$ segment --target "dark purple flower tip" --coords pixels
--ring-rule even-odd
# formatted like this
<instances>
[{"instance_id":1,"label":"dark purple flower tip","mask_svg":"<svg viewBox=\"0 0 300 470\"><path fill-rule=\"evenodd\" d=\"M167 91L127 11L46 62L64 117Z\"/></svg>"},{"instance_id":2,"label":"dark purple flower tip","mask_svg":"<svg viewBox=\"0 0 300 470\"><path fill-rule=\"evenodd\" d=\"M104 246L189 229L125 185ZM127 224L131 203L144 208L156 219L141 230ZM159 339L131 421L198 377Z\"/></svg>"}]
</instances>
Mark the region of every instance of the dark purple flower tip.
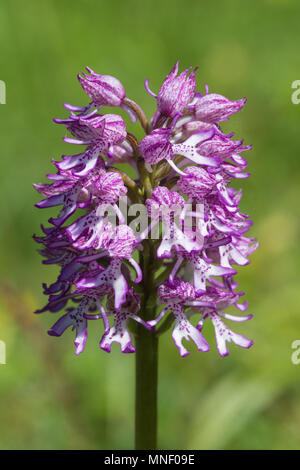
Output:
<instances>
[{"instance_id":1,"label":"dark purple flower tip","mask_svg":"<svg viewBox=\"0 0 300 470\"><path fill-rule=\"evenodd\" d=\"M101 349L108 353L111 353L111 345L109 344L102 345L100 344Z\"/></svg>"},{"instance_id":2,"label":"dark purple flower tip","mask_svg":"<svg viewBox=\"0 0 300 470\"><path fill-rule=\"evenodd\" d=\"M133 345L129 344L124 348L125 349L121 352L126 353L135 353L135 349Z\"/></svg>"},{"instance_id":3,"label":"dark purple flower tip","mask_svg":"<svg viewBox=\"0 0 300 470\"><path fill-rule=\"evenodd\" d=\"M49 329L47 333L49 334L47 335L58 337L62 335L60 334L56 331L53 329Z\"/></svg>"}]
</instances>

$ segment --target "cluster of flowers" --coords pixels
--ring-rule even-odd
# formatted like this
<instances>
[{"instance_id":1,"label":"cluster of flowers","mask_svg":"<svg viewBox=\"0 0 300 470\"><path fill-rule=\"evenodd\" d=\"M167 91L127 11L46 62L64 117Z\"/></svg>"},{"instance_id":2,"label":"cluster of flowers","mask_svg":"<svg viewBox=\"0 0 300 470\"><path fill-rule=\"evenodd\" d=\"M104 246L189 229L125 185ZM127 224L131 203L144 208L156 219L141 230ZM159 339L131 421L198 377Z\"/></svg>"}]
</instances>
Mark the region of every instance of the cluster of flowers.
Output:
<instances>
[{"instance_id":1,"label":"cluster of flowers","mask_svg":"<svg viewBox=\"0 0 300 470\"><path fill-rule=\"evenodd\" d=\"M87 67L88 74L78 75L79 82L92 102L85 108L64 104L70 114L69 119L54 121L64 125L73 137L64 137L65 142L86 147L82 153L62 157L62 161L53 161L58 173L46 176L53 183L33 185L46 198L35 205L40 208L62 206L57 218L49 218L50 228L42 227L43 235L33 237L42 246L40 250L46 264L58 264L61 268L57 281L49 286L43 284L45 294L49 296L48 304L37 313L48 311L55 313L66 307L69 301L74 302L49 331L49 335L60 336L69 326L76 330L75 353L79 355L84 349L87 337L87 323L93 320L101 320L105 328L99 347L110 353L112 342L120 343L123 353L135 352L127 321L132 319L155 333L158 324L168 311L173 314L174 322L172 337L182 357L189 353L182 341L191 339L202 352L210 348L202 333L203 324L209 320L213 323L219 354L228 355L227 342L233 342L242 347L250 348L252 341L232 331L224 324L223 319L241 322L250 319L251 315L236 316L222 311L231 305L244 312L248 304L239 302L240 293L234 277L236 271L231 265L246 265L250 254L258 247L255 239L244 236L252 223L247 216L239 211L241 192L227 186L231 179L249 177L245 170L248 162L239 154L251 148L239 140L232 140L233 134L225 135L218 124L244 107L246 99L232 101L218 94L196 92L195 70L188 69L179 74L177 62L156 95L149 88L148 79L145 83L146 90L156 99L157 109L149 124L142 109L133 101L126 97L124 87L116 78L98 74ZM147 234L154 225L161 227L169 223L162 208L175 206L181 209L181 226L173 222L167 235L162 235L155 249L159 267L165 269L167 275L157 287L157 305L164 304L156 319L146 321L140 309L142 290L137 288L142 282L143 274L135 255L143 252ZM126 222L117 202L126 195L130 203L144 201L149 215L149 228L138 235ZM102 106L119 107L128 113L132 121L139 120L147 134L140 142L126 130L126 124L120 115L98 113ZM137 178L133 180L115 165L121 163L132 165ZM115 227L107 218L104 208L109 205L115 213L118 222ZM194 216L194 222L189 230L183 230L185 216ZM195 327L189 319L194 314L200 315L200 320ZM81 216L69 220L76 210Z\"/></svg>"}]
</instances>

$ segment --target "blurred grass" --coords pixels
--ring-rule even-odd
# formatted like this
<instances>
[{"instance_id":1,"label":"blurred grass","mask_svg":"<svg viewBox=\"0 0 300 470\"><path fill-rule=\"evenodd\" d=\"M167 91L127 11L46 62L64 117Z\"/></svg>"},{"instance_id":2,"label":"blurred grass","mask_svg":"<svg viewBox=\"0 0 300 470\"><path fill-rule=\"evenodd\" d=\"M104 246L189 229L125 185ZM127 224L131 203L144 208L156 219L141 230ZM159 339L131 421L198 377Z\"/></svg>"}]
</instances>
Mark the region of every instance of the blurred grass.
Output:
<instances>
[{"instance_id":1,"label":"blurred grass","mask_svg":"<svg viewBox=\"0 0 300 470\"><path fill-rule=\"evenodd\" d=\"M224 130L236 130L236 137L253 144L253 151L247 154L252 178L240 183L244 190L242 209L250 213L255 223L250 234L258 236L261 246L250 265L239 270L240 287L245 290L254 319L239 329L256 342L250 351L238 350L233 345L229 358L220 359L214 347L206 354L194 353L180 360L168 334L162 337L160 348L159 441L162 448L294 449L300 447L299 426L300 417L299 380L300 368L291 363L291 342L300 338L299 243L299 133L300 107L291 103L291 82L300 78L299 25L300 4L295 0L233 0L209 2L191 0L187 3L173 0L145 2L129 1L63 0L13 0L9 2L0 0L0 77L7 85L7 105L0 105L1 139L0 180L1 213L0 320L0 338L7 343L7 364L0 367L0 448L131 448L133 431L134 357L121 356L117 346L109 356L97 348L101 331L90 329L86 352L78 358L73 355L72 332L67 332L61 340L46 336L46 331L57 316L33 316L32 311L42 304L41 283L54 279L55 272L42 266L30 236L48 217L32 207L38 198L31 187L31 182L45 181L45 173L53 171L49 158L57 158L66 151L61 127L53 125L52 118L66 115L61 103L85 104L86 100L75 75L87 65L101 73L116 75L126 87L127 95L137 100L149 115L154 109L154 101L144 92L143 81L149 76L151 88L156 91L176 60L180 59L182 67L199 65L198 77L200 90L208 83L211 91L221 93L233 99L248 96L247 108L224 125ZM207 334L213 347L213 334L210 329Z\"/></svg>"}]
</instances>

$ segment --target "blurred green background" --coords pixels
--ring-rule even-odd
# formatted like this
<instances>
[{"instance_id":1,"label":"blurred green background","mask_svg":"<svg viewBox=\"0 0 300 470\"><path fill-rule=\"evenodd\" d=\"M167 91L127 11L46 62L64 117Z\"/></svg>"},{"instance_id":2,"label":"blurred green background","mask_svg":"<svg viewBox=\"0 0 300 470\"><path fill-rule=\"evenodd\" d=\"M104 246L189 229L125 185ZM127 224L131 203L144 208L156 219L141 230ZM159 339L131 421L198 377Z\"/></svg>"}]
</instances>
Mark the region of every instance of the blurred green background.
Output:
<instances>
[{"instance_id":1,"label":"blurred green background","mask_svg":"<svg viewBox=\"0 0 300 470\"><path fill-rule=\"evenodd\" d=\"M299 239L299 135L300 107L291 103L292 82L300 78L300 5L297 0L167 1L25 0L0 0L0 77L7 85L7 105L0 105L1 164L0 183L1 212L0 247L0 338L7 344L7 365L0 365L0 449L130 449L133 441L134 384L134 355L122 355L116 344L110 356L98 348L101 330L90 328L86 351L80 357L74 357L73 334L67 331L61 339L50 338L45 332L58 316L49 314L34 316L31 311L44 304L41 283L55 280L55 268L42 266L31 236L50 215L32 207L39 200L30 183L45 181L45 174L53 171L50 159L71 151L62 141L63 129L52 122L52 118L67 116L61 103L86 104L86 98L75 77L87 64L100 73L115 75L122 81L129 97L138 101L150 116L154 110L154 100L144 92L143 81L149 76L151 88L156 91L176 60L180 58L181 68L198 65L198 89L202 91L206 82L211 90L235 100L247 95L248 105L223 127L254 146L247 156L252 177L240 183L244 190L242 209L250 213L255 223L250 233L260 240L260 248L252 257L252 263L239 271L240 288L245 291L254 320L237 328L256 343L249 351L231 345L229 357L221 359L216 352L212 330L208 335L212 346L209 353L201 354L194 350L188 358L180 359L168 333L163 336L160 345L159 386L159 447L167 449L300 449L300 365L291 364L292 342L300 338Z\"/></svg>"}]
</instances>

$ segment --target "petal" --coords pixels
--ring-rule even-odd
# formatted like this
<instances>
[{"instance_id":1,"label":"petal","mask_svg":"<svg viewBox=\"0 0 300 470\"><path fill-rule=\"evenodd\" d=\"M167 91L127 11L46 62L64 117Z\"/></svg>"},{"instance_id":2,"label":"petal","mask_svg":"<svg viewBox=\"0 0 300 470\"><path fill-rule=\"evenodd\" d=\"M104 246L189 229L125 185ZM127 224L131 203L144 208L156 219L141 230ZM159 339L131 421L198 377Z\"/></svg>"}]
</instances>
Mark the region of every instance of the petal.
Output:
<instances>
[{"instance_id":1,"label":"petal","mask_svg":"<svg viewBox=\"0 0 300 470\"><path fill-rule=\"evenodd\" d=\"M239 316L233 315L226 313L220 312L220 315L226 319L229 320L238 322L242 322L250 320L253 316L252 314L247 315L243 316Z\"/></svg>"},{"instance_id":2,"label":"petal","mask_svg":"<svg viewBox=\"0 0 300 470\"><path fill-rule=\"evenodd\" d=\"M76 332L76 337L74 341L75 349L75 354L77 355L81 354L84 350L87 338L87 320L83 319L79 326L77 327Z\"/></svg>"},{"instance_id":3,"label":"petal","mask_svg":"<svg viewBox=\"0 0 300 470\"><path fill-rule=\"evenodd\" d=\"M229 343L233 342L237 345L244 348L249 348L253 343L253 341L247 338L242 335L236 333L229 329L221 320L219 315L215 311L208 314L212 322L215 329L215 334L217 346L218 351L221 356L225 356L229 354L229 351L226 344L227 342Z\"/></svg>"},{"instance_id":4,"label":"petal","mask_svg":"<svg viewBox=\"0 0 300 470\"><path fill-rule=\"evenodd\" d=\"M162 319L166 314L166 313L170 308L169 306L165 306L167 307L163 308L156 318L152 319L154 320L147 321L147 324L151 327L153 327L157 325Z\"/></svg>"},{"instance_id":5,"label":"petal","mask_svg":"<svg viewBox=\"0 0 300 470\"><path fill-rule=\"evenodd\" d=\"M113 342L117 342L121 347L121 351L124 353L131 353L135 352L135 348L133 347L131 338L129 333L127 329L127 316L125 313L121 313L115 312L115 318L114 325L110 329L108 333L104 334L100 342L100 348L107 352L111 352L111 346Z\"/></svg>"},{"instance_id":6,"label":"petal","mask_svg":"<svg viewBox=\"0 0 300 470\"><path fill-rule=\"evenodd\" d=\"M232 340L235 344L239 346L247 349L251 347L253 345L253 341L240 334L238 334L234 332L232 332Z\"/></svg>"},{"instance_id":7,"label":"petal","mask_svg":"<svg viewBox=\"0 0 300 470\"><path fill-rule=\"evenodd\" d=\"M112 282L112 284L115 294L115 302L114 304L116 309L119 310L122 304L126 301L126 297L128 290L128 288L126 280L124 276L120 273L117 278L117 279Z\"/></svg>"}]
</instances>

